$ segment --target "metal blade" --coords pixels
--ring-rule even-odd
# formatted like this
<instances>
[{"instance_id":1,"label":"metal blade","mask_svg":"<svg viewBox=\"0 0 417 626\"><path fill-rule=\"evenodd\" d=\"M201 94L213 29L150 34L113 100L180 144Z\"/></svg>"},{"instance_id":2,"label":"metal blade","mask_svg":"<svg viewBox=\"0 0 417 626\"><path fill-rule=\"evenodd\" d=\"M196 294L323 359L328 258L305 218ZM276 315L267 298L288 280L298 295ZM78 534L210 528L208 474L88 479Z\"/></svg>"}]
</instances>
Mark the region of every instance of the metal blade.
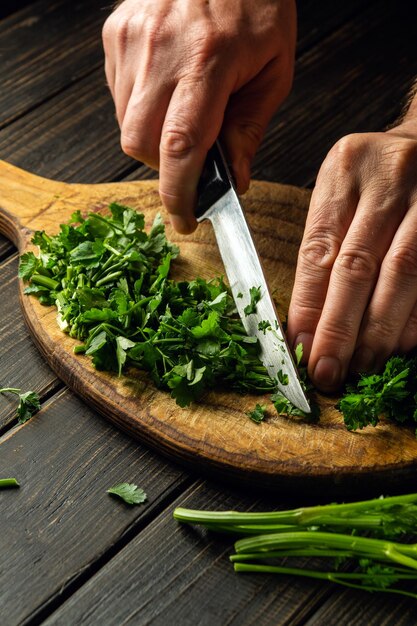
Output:
<instances>
[{"instance_id":1,"label":"metal blade","mask_svg":"<svg viewBox=\"0 0 417 626\"><path fill-rule=\"evenodd\" d=\"M248 336L256 336L260 345L260 357L271 378L277 381L277 385L282 394L296 407L307 413L312 412L300 382L296 368L264 276L263 269L241 206L235 191L232 187L197 220L209 219L212 224L236 306ZM249 290L253 287L260 287L261 298L256 307L256 313L246 315L243 310L250 302ZM264 333L257 328L260 321L269 321L271 328ZM277 378L279 371L288 376L288 384L284 385Z\"/></svg>"}]
</instances>

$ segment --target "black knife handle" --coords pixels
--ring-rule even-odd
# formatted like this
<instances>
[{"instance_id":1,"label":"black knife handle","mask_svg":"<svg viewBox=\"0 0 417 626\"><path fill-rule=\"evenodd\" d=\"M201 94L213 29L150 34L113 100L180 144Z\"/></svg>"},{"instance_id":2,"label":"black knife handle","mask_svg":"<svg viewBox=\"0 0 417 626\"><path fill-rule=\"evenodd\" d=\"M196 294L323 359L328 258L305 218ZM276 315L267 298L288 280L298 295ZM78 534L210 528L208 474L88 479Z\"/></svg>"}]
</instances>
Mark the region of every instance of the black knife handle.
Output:
<instances>
[{"instance_id":1,"label":"black knife handle","mask_svg":"<svg viewBox=\"0 0 417 626\"><path fill-rule=\"evenodd\" d=\"M217 140L208 152L202 174L197 189L198 197L195 215L197 219L202 219L205 212L227 192L231 189L232 184L222 151Z\"/></svg>"}]
</instances>

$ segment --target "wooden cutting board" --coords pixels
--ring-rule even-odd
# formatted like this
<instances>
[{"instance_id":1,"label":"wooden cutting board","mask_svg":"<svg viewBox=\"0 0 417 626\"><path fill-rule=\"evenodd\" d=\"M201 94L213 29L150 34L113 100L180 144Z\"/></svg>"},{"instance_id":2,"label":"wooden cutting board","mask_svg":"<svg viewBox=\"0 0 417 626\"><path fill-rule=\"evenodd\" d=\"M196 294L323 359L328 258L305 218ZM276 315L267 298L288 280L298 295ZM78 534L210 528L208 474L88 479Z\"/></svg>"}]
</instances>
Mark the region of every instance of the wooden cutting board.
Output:
<instances>
[{"instance_id":1,"label":"wooden cutting board","mask_svg":"<svg viewBox=\"0 0 417 626\"><path fill-rule=\"evenodd\" d=\"M21 286L21 304L27 324L37 346L58 376L86 401L119 427L172 458L193 466L199 471L214 473L226 480L250 481L261 487L310 490L333 489L338 486L355 490L380 488L386 492L386 488L413 478L417 465L417 441L412 429L386 423L351 434L345 429L341 415L334 407L337 398L319 396L322 413L320 424L310 424L301 420L277 415L267 397L210 392L201 403L186 409L179 408L166 392L158 391L143 373L131 371L124 377L95 371L88 357L73 354L74 340L61 332L56 325L56 309L42 306L35 297L23 295ZM40 178L0 161L0 230L18 246L20 252L30 248L31 232L39 228L54 234L77 208L83 212L105 210L110 201L118 201L136 208L145 214L148 226L161 208L156 181L127 182L95 185L67 184ZM309 200L309 192L298 188L263 182L253 182L250 191L244 198L245 208L269 281L283 315L288 309L298 249L301 238ZM224 273L210 223L203 223L192 236L179 236L167 225L167 237L180 246L181 255L174 265L174 277L190 279L197 276L210 278ZM262 424L255 424L244 413L262 401L272 407L267 418Z\"/></svg>"}]
</instances>

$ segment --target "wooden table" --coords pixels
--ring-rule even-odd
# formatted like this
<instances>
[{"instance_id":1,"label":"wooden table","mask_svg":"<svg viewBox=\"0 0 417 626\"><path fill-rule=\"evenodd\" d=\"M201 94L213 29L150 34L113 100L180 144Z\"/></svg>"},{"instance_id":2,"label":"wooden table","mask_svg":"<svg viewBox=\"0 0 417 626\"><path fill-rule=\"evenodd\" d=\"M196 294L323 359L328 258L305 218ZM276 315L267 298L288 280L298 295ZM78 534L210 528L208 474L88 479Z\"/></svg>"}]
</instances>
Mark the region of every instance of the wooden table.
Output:
<instances>
[{"instance_id":1,"label":"wooden table","mask_svg":"<svg viewBox=\"0 0 417 626\"><path fill-rule=\"evenodd\" d=\"M246 625L346 625L416 624L416 602L390 595L370 595L307 580L256 575L234 575L228 560L230 541L177 525L171 518L176 504L199 508L269 508L308 503L307 494L277 494L267 497L243 487L236 489L183 469L118 430L76 398L54 375L37 352L23 324L17 296L17 255L10 242L0 237L0 385L38 390L42 399L43 411L23 426L16 425L13 399L0 396L0 476L16 475L22 485L19 491L0 492L0 624L71 624ZM100 30L111 3L100 0L40 0L33 2L3 2L0 8L0 158L47 177L78 183L147 178L153 174L127 157L120 150L112 103L104 80ZM311 187L326 152L339 137L350 132L382 130L399 115L406 93L417 70L417 57L410 3L393 0L341 3L300 0L298 55L293 93L272 122L256 160L253 177ZM105 489L120 481L135 481L149 493L146 505L130 508L108 497Z\"/></svg>"}]
</instances>

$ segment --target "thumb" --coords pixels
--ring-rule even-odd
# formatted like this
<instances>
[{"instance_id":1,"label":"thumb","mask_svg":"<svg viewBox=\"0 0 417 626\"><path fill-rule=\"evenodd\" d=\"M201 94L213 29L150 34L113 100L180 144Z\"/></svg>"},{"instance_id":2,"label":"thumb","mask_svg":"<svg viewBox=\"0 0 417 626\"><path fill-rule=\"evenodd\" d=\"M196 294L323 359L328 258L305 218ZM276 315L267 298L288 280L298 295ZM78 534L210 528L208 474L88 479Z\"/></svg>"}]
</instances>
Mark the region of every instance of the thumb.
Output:
<instances>
[{"instance_id":1,"label":"thumb","mask_svg":"<svg viewBox=\"0 0 417 626\"><path fill-rule=\"evenodd\" d=\"M242 194L249 188L250 180L250 169L252 161L265 132L267 126L274 113L289 93L292 82L292 70L282 73L282 66L276 60L268 63L259 74L230 97L226 111L221 133L223 142L234 174L238 193Z\"/></svg>"}]
</instances>

